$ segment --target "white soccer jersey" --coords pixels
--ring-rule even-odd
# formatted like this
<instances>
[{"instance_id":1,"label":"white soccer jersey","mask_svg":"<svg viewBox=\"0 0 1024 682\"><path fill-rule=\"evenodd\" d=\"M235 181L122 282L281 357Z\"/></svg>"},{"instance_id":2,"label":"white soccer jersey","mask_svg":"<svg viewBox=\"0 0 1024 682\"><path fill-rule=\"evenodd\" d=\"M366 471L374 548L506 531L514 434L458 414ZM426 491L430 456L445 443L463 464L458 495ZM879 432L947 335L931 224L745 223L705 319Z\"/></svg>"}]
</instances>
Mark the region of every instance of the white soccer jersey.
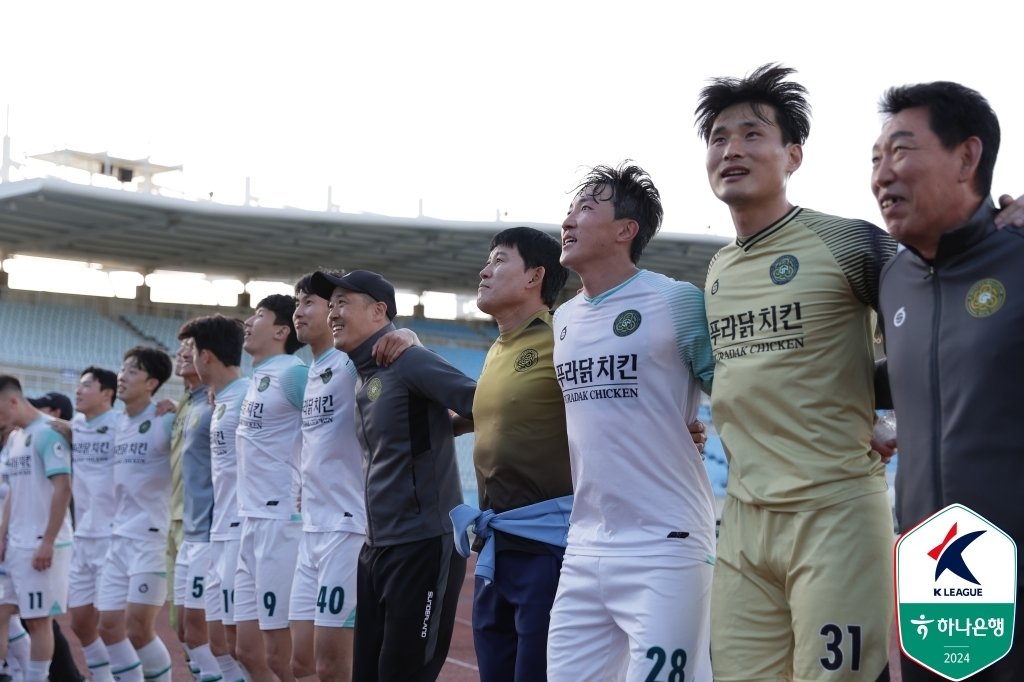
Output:
<instances>
[{"instance_id":1,"label":"white soccer jersey","mask_svg":"<svg viewBox=\"0 0 1024 682\"><path fill-rule=\"evenodd\" d=\"M166 542L170 517L171 475L170 460L170 439L174 413L169 413L157 418L155 404L151 403L137 415L121 414L118 422L114 450L114 492L116 503L113 533L124 537L157 542Z\"/></svg>"},{"instance_id":2,"label":"white soccer jersey","mask_svg":"<svg viewBox=\"0 0 1024 682\"><path fill-rule=\"evenodd\" d=\"M70 474L70 448L66 440L49 426L52 417L41 416L24 428L16 431L8 437L11 442L5 452L3 471L8 480L10 497L9 546L33 550L38 547L48 524L54 487L48 478L60 474ZM62 524L54 543L56 547L69 545L72 537L70 513L66 511Z\"/></svg>"},{"instance_id":3,"label":"white soccer jersey","mask_svg":"<svg viewBox=\"0 0 1024 682\"><path fill-rule=\"evenodd\" d=\"M75 522L74 537L91 538L111 537L115 501L113 487L109 484L113 470L113 452L117 423L121 413L111 409L89 420L81 413L76 413L72 420L73 438L72 443L73 491Z\"/></svg>"},{"instance_id":4,"label":"white soccer jersey","mask_svg":"<svg viewBox=\"0 0 1024 682\"><path fill-rule=\"evenodd\" d=\"M366 534L364 482L362 473L363 453L356 436L354 417L355 386L357 375L354 365L343 352L330 348L313 362L309 370L302 410L302 455L301 460L303 529L310 532L343 531Z\"/></svg>"},{"instance_id":5,"label":"white soccer jersey","mask_svg":"<svg viewBox=\"0 0 1024 682\"><path fill-rule=\"evenodd\" d=\"M579 554L615 556L669 555L705 560L712 559L715 521L712 490L703 462L688 433L687 424L695 418L699 404L699 379L710 388L713 365L701 291L692 285L643 270L622 284L592 300L579 294L559 308L554 319L556 373L565 402L574 492L567 551Z\"/></svg>"},{"instance_id":6,"label":"white soccer jersey","mask_svg":"<svg viewBox=\"0 0 1024 682\"><path fill-rule=\"evenodd\" d=\"M300 493L301 409L306 380L307 368L299 359L291 355L281 354L270 358L253 368L253 375L241 408L236 438L238 457L238 489L239 512L244 517L276 519L298 518Z\"/></svg>"},{"instance_id":7,"label":"white soccer jersey","mask_svg":"<svg viewBox=\"0 0 1024 682\"><path fill-rule=\"evenodd\" d=\"M211 449L211 470L214 493L214 508L210 536L211 541L237 540L242 532L236 492L237 482L237 468L236 434L240 410L248 386L247 379L239 378L222 389L216 396L210 427Z\"/></svg>"}]
</instances>

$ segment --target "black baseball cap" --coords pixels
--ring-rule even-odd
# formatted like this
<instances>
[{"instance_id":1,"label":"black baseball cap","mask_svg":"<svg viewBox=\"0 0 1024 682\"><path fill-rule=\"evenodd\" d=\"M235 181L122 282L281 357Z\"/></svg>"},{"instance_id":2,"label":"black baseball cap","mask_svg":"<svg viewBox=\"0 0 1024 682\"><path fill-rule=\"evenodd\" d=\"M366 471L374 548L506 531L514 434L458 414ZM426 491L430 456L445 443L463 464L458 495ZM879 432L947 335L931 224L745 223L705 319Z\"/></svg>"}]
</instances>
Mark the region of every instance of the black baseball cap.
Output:
<instances>
[{"instance_id":1,"label":"black baseball cap","mask_svg":"<svg viewBox=\"0 0 1024 682\"><path fill-rule=\"evenodd\" d=\"M395 291L393 285L377 273L364 270L354 270L340 277L321 271L315 272L310 281L310 286L314 293L322 298L329 300L335 289L340 288L368 295L376 301L386 303L387 319L392 320L397 316L397 308L395 300Z\"/></svg>"},{"instance_id":2,"label":"black baseball cap","mask_svg":"<svg viewBox=\"0 0 1024 682\"><path fill-rule=\"evenodd\" d=\"M60 419L69 420L73 417L74 412L71 400L65 395L58 392L50 392L35 398L29 398L28 401L31 405L37 408L49 408L58 410Z\"/></svg>"}]
</instances>

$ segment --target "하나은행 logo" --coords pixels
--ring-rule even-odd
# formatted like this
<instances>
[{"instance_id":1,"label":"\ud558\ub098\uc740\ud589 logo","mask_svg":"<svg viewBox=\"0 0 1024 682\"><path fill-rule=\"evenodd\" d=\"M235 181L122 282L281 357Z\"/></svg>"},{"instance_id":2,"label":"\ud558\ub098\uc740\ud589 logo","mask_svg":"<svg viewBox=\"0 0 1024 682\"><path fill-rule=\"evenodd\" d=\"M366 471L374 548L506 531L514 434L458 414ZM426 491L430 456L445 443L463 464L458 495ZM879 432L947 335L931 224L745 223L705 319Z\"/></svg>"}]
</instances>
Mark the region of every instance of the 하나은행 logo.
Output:
<instances>
[{"instance_id":1,"label":"\ud558\ub098\uc740\ud589 logo","mask_svg":"<svg viewBox=\"0 0 1024 682\"><path fill-rule=\"evenodd\" d=\"M1015 544L1009 536L985 518L963 505L955 504L940 510L906 533L897 542L895 550L896 614L901 648L910 659L946 679L963 680L998 661L1008 653L1012 644L1017 586L1017 561Z\"/></svg>"}]
</instances>

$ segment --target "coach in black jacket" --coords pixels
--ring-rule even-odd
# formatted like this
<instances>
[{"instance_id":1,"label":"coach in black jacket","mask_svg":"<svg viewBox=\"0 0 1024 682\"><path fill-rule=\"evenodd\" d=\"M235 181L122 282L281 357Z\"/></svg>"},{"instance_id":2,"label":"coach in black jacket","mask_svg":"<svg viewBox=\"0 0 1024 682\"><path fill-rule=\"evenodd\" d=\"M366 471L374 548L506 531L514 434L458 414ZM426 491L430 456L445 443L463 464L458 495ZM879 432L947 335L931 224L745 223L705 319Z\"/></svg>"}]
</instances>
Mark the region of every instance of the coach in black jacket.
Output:
<instances>
[{"instance_id":1,"label":"coach in black jacket","mask_svg":"<svg viewBox=\"0 0 1024 682\"><path fill-rule=\"evenodd\" d=\"M889 116L874 149L872 188L890 232L904 247L882 272L880 317L885 329L889 381L897 415L900 459L896 485L898 521L904 532L951 503L964 504L1003 529L1020 547L1024 536L1024 515L1019 497L1024 489L1024 250L1024 231L995 227L996 209L989 196L1000 134L997 118L981 94L954 83L940 82L890 89L883 98L882 111ZM1024 647L1019 644L1018 625L1011 654L976 676L978 680L1024 680ZM941 679L904 659L903 680ZM1018 551L1018 616L1020 612L1024 552Z\"/></svg>"},{"instance_id":2,"label":"coach in black jacket","mask_svg":"<svg viewBox=\"0 0 1024 682\"><path fill-rule=\"evenodd\" d=\"M428 682L435 680L446 658L452 635L458 596L467 563L455 550L449 510L463 502L453 440L453 429L449 409L470 420L475 383L434 353L420 346L411 347L386 368L378 365L370 353L376 340L395 328L391 323L396 314L393 286L376 273L356 270L341 277L319 272L310 281L316 294L330 301L329 319L337 348L348 354L359 374L356 396L356 430L366 456L364 464L368 538L359 556L353 670L354 682L400 681Z\"/></svg>"}]
</instances>

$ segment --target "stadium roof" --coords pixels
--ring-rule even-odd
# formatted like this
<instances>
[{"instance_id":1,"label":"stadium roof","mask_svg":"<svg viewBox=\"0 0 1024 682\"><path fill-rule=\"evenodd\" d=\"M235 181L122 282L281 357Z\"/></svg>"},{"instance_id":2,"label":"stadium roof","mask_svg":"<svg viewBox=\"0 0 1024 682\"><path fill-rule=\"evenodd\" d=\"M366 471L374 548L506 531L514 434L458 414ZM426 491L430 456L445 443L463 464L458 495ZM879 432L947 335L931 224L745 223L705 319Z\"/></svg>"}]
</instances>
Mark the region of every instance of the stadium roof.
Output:
<instances>
[{"instance_id":1,"label":"stadium roof","mask_svg":"<svg viewBox=\"0 0 1024 682\"><path fill-rule=\"evenodd\" d=\"M398 288L475 293L480 271L494 233L518 223L453 221L425 217L411 218L247 206L233 206L82 185L49 178L0 184L0 251L5 257L13 253L102 263L107 269L127 269L147 273L157 269L192 271L247 280L258 279L289 281L318 266L374 270L388 277ZM662 232L648 245L640 265L702 286L710 258L727 240L723 237ZM559 225L528 224L557 236Z\"/></svg>"}]
</instances>

